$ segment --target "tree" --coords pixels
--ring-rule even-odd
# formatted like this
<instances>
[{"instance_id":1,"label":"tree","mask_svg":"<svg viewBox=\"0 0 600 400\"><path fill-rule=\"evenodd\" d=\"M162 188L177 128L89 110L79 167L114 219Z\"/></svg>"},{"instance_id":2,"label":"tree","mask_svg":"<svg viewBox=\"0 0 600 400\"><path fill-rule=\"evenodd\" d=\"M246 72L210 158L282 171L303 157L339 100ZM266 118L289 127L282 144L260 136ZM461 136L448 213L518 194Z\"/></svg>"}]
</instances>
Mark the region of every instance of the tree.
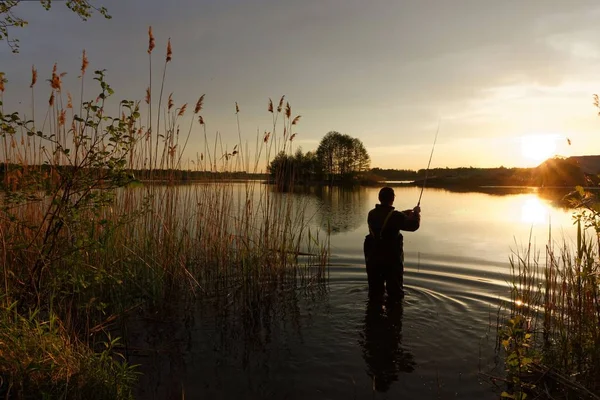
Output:
<instances>
[{"instance_id":1,"label":"tree","mask_svg":"<svg viewBox=\"0 0 600 400\"><path fill-rule=\"evenodd\" d=\"M368 171L370 167L370 158L363 144L360 140L338 132L332 131L327 133L320 143L316 153L322 171L331 183L334 180L348 180L354 178L358 173Z\"/></svg>"},{"instance_id":2,"label":"tree","mask_svg":"<svg viewBox=\"0 0 600 400\"><path fill-rule=\"evenodd\" d=\"M25 27L28 23L14 13L14 8L22 1L18 0L2 0L0 3L0 41L6 40L13 53L18 53L19 49L18 39L12 39L9 36L9 28ZM110 19L111 17L105 7L96 7L88 0L67 0L65 4L71 11L78 15L81 19L85 21L92 16L94 12L98 12L105 18ZM52 4L52 0L41 0L40 3L46 10L50 10Z\"/></svg>"},{"instance_id":3,"label":"tree","mask_svg":"<svg viewBox=\"0 0 600 400\"><path fill-rule=\"evenodd\" d=\"M271 178L279 188L288 188L295 183L305 184L315 179L320 170L317 158L315 153L310 151L304 154L300 147L294 155L289 155L282 151L273 159L269 165L268 170Z\"/></svg>"}]
</instances>

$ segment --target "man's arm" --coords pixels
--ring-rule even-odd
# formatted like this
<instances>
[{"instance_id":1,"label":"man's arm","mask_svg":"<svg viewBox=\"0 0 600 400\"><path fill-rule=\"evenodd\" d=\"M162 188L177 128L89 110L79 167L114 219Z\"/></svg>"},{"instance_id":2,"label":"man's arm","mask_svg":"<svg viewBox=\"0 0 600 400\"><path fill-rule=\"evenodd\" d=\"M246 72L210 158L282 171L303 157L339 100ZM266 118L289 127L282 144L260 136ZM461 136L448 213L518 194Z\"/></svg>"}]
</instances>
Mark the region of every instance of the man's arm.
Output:
<instances>
[{"instance_id":1,"label":"man's arm","mask_svg":"<svg viewBox=\"0 0 600 400\"><path fill-rule=\"evenodd\" d=\"M420 225L420 207L417 206L413 209L409 210L405 210L401 212L402 218L400 224L400 230L409 231L413 232L419 229Z\"/></svg>"},{"instance_id":2,"label":"man's arm","mask_svg":"<svg viewBox=\"0 0 600 400\"><path fill-rule=\"evenodd\" d=\"M369 231L370 234L372 229L372 211L373 210L369 211L367 219L367 223Z\"/></svg>"}]
</instances>

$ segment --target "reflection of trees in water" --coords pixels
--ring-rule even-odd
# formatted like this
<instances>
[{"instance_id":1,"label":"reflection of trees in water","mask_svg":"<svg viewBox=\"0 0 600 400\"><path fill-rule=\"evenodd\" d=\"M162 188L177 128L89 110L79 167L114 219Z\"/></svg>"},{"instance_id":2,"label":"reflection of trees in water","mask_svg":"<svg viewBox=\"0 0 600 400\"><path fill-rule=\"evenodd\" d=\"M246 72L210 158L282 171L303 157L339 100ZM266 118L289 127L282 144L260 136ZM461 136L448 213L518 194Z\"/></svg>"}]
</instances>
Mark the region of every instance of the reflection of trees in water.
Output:
<instances>
[{"instance_id":1,"label":"reflection of trees in water","mask_svg":"<svg viewBox=\"0 0 600 400\"><path fill-rule=\"evenodd\" d=\"M359 342L362 348L363 358L367 366L367 373L372 379L375 390L382 392L388 391L392 383L398 380L399 373L408 373L413 372L416 366L413 355L402 347L402 329L403 305L401 301L384 301L380 299L371 299L367 302L363 330Z\"/></svg>"},{"instance_id":2,"label":"reflection of trees in water","mask_svg":"<svg viewBox=\"0 0 600 400\"><path fill-rule=\"evenodd\" d=\"M317 197L319 201L317 209L317 216L319 225L324 229L330 228L332 234L347 232L357 229L366 221L367 208L367 188L358 186L354 187L331 186L314 186L304 189L304 193L313 195Z\"/></svg>"}]
</instances>

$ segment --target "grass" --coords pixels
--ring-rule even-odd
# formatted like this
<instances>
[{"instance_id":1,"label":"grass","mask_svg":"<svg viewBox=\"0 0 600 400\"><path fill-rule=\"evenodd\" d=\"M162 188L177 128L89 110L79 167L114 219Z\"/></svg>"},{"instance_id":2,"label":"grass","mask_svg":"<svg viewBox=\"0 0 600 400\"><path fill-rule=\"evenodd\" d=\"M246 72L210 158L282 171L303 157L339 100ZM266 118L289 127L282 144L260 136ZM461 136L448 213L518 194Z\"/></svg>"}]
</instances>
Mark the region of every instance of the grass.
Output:
<instances>
[{"instance_id":1,"label":"grass","mask_svg":"<svg viewBox=\"0 0 600 400\"><path fill-rule=\"evenodd\" d=\"M4 396L13 395L17 398L67 398L105 399L110 398L127 399L132 398L132 384L137 378L136 367L122 360L115 359L116 354L113 350L119 338L103 343L101 352L94 352L85 344L69 336L61 322L55 315L51 315L42 323L38 314L30 312L24 316L17 311L16 302L9 307L0 309L0 369L4 383L2 388L4 393L0 392Z\"/></svg>"},{"instance_id":2,"label":"grass","mask_svg":"<svg viewBox=\"0 0 600 400\"><path fill-rule=\"evenodd\" d=\"M100 90L86 101L85 78L89 64L85 52L82 56L80 102L75 104L70 93L66 93L57 66L52 71L47 111L42 121L4 110L4 76L0 88L0 127L3 163L0 220L0 250L3 296L0 300L2 327L0 334L0 392L18 398L43 395L49 398L95 398L88 393L105 394L104 398L129 398L135 381L135 369L119 357L113 332L126 330L122 325L126 314L145 312L179 300L192 301L239 292L261 296L265 291L303 287L326 279L327 236L310 227L310 217L305 204L292 195L275 193L269 185L211 179L195 185L180 185L190 134L200 131L204 139L203 151L187 164L211 177L217 172L258 172L279 151L290 151L299 117L292 117L290 106L282 96L276 109L270 99L266 110L273 115L272 131L256 137L255 160L250 160L248 147L243 145L238 103L235 107L239 141L229 150L218 133L210 143L202 112L205 95L201 95L192 110L185 104L176 107L171 96L163 100L165 76L174 56L169 41L160 83L158 109L153 110L152 55L156 41L149 30L150 81L145 101L119 101L115 118L107 115L114 92L101 69L93 73ZM33 67L31 85L32 115L39 111L36 100L37 71ZM192 119L186 134L179 135L182 118L191 111Z\"/></svg>"},{"instance_id":3,"label":"grass","mask_svg":"<svg viewBox=\"0 0 600 400\"><path fill-rule=\"evenodd\" d=\"M572 245L564 241L559 245L554 244L550 235L543 257L531 244L511 258L512 275L511 292L511 302L505 306L508 316L500 322L498 338L500 347L504 350L506 368L509 376L508 389L502 396L518 399L533 398L600 398L600 289L600 264L598 260L600 245L598 225L599 214L589 201L577 204L590 206L584 211L575 213L577 241ZM589 197L583 190L579 189L582 196Z\"/></svg>"}]
</instances>

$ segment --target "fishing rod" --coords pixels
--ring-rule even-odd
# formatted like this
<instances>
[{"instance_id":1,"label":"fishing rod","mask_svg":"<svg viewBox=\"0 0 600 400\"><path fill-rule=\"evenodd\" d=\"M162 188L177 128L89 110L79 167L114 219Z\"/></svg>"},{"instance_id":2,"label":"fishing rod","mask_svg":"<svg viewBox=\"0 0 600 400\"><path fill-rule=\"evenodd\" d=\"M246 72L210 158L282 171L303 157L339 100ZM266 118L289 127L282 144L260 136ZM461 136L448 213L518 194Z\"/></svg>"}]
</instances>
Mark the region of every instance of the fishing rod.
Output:
<instances>
[{"instance_id":1,"label":"fishing rod","mask_svg":"<svg viewBox=\"0 0 600 400\"><path fill-rule=\"evenodd\" d=\"M422 186L417 206L418 208L420 205L420 203L427 180L429 170L437 139L440 127L440 124L441 120L442 119L438 120L438 125L434 140L433 146L431 152L427 168L426 173L425 179Z\"/></svg>"}]
</instances>

